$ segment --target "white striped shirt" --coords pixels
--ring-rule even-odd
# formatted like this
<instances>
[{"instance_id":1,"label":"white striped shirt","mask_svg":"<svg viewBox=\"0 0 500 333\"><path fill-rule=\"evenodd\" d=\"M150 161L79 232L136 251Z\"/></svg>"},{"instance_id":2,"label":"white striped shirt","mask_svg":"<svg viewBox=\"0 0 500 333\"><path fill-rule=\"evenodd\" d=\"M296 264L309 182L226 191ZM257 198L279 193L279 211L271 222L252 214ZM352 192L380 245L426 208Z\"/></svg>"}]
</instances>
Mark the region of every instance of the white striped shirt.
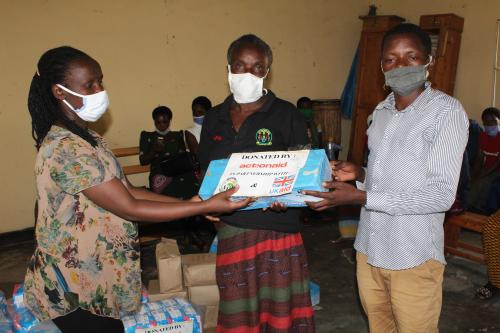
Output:
<instances>
[{"instance_id":1,"label":"white striped shirt","mask_svg":"<svg viewBox=\"0 0 500 333\"><path fill-rule=\"evenodd\" d=\"M358 187L367 191L367 201L361 212L359 226L354 249L368 256L368 263L376 267L394 270L406 269L417 266L430 259L435 259L445 264L443 222L445 213L454 202L464 150L468 139L468 118L460 102L452 97L430 87L430 83L426 82L426 88L411 105L401 111L396 110L393 92L377 106L373 114L373 122L367 131L369 154L365 183L358 183Z\"/></svg>"}]
</instances>

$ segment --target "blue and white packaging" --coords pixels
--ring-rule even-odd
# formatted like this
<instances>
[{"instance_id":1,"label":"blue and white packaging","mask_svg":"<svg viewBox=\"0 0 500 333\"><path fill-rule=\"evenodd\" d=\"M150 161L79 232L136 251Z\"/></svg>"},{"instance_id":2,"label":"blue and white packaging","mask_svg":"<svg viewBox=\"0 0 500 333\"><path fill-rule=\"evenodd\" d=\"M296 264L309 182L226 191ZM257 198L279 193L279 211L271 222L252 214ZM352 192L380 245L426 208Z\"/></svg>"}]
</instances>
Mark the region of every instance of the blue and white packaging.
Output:
<instances>
[{"instance_id":1,"label":"blue and white packaging","mask_svg":"<svg viewBox=\"0 0 500 333\"><path fill-rule=\"evenodd\" d=\"M48 320L40 322L24 304L24 284L16 284L14 288L12 300L12 304L7 306L8 313L11 316L13 332L18 333L61 333L61 332L52 320ZM0 332L4 332L1 329Z\"/></svg>"},{"instance_id":2,"label":"blue and white packaging","mask_svg":"<svg viewBox=\"0 0 500 333\"><path fill-rule=\"evenodd\" d=\"M140 309L137 313L133 314L122 315L121 317L126 333L168 332L171 333L202 333L201 318L190 303L183 299L172 298L174 299L161 300L156 302L146 303L142 304Z\"/></svg>"},{"instance_id":3,"label":"blue and white packaging","mask_svg":"<svg viewBox=\"0 0 500 333\"><path fill-rule=\"evenodd\" d=\"M7 312L7 302L4 294L0 289L0 332L11 333L13 333L12 322L12 321Z\"/></svg>"},{"instance_id":4,"label":"blue and white packaging","mask_svg":"<svg viewBox=\"0 0 500 333\"><path fill-rule=\"evenodd\" d=\"M305 201L320 201L320 198L304 195L299 192L303 190L328 191L322 187L322 182L331 180L331 169L324 149L313 150L283 151L232 154L229 159L215 160L210 163L199 192L200 197L205 200L218 193L234 187L238 184L239 188L232 198L238 200L248 197L253 197L257 200L242 210L257 209L268 207L274 202L280 202L289 207L305 207Z\"/></svg>"},{"instance_id":5,"label":"blue and white packaging","mask_svg":"<svg viewBox=\"0 0 500 333\"><path fill-rule=\"evenodd\" d=\"M309 282L310 295L312 306L318 305L320 302L320 285L312 281Z\"/></svg>"}]
</instances>

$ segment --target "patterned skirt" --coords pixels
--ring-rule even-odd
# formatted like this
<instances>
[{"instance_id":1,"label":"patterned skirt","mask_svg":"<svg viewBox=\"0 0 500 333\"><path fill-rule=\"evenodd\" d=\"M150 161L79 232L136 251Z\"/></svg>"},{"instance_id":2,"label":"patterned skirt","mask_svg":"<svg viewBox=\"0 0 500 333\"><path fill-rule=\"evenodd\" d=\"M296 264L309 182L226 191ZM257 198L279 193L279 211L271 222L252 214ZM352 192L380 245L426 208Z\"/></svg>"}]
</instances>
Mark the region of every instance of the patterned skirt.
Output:
<instances>
[{"instance_id":1,"label":"patterned skirt","mask_svg":"<svg viewBox=\"0 0 500 333\"><path fill-rule=\"evenodd\" d=\"M218 246L216 274L220 295L220 301L217 333L283 333L287 332L302 333L310 333L315 331L312 308L309 291L309 279L307 259L300 233L286 233L267 230L257 230L245 229L224 225L218 232L219 241Z\"/></svg>"},{"instance_id":2,"label":"patterned skirt","mask_svg":"<svg viewBox=\"0 0 500 333\"><path fill-rule=\"evenodd\" d=\"M495 287L500 288L500 218L500 210L490 217L486 223L483 228L483 237L485 258L486 260L489 280Z\"/></svg>"}]
</instances>

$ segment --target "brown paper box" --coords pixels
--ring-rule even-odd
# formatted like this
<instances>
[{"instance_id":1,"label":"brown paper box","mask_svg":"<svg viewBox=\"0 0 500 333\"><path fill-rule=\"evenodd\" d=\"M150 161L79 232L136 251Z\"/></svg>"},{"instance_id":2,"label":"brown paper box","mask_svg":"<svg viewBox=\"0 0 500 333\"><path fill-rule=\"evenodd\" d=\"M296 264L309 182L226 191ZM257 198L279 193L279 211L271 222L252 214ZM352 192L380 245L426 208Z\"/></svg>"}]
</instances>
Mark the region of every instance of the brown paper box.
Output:
<instances>
[{"instance_id":1,"label":"brown paper box","mask_svg":"<svg viewBox=\"0 0 500 333\"><path fill-rule=\"evenodd\" d=\"M203 329L205 330L209 329L216 328L217 324L218 316L218 312L219 308L218 304L216 305L210 305L206 306L203 319Z\"/></svg>"},{"instance_id":2,"label":"brown paper box","mask_svg":"<svg viewBox=\"0 0 500 333\"><path fill-rule=\"evenodd\" d=\"M165 293L179 291L183 290L182 282L181 257L176 240L163 238L162 241L156 245L156 259L159 283L161 293Z\"/></svg>"},{"instance_id":3,"label":"brown paper box","mask_svg":"<svg viewBox=\"0 0 500 333\"><path fill-rule=\"evenodd\" d=\"M189 299L192 303L200 305L217 305L219 301L219 291L217 285L208 285L204 286L193 286L187 287Z\"/></svg>"},{"instance_id":4,"label":"brown paper box","mask_svg":"<svg viewBox=\"0 0 500 333\"><path fill-rule=\"evenodd\" d=\"M160 291L159 280L150 280L148 287L148 291L149 301L152 302L171 298L175 297L188 299L187 298L187 290L185 289L181 291L178 291L166 293L161 293Z\"/></svg>"},{"instance_id":5,"label":"brown paper box","mask_svg":"<svg viewBox=\"0 0 500 333\"><path fill-rule=\"evenodd\" d=\"M215 254L207 253L203 253L199 254L181 255L184 282L185 286L196 286L215 285L216 281L215 272L216 256Z\"/></svg>"}]
</instances>

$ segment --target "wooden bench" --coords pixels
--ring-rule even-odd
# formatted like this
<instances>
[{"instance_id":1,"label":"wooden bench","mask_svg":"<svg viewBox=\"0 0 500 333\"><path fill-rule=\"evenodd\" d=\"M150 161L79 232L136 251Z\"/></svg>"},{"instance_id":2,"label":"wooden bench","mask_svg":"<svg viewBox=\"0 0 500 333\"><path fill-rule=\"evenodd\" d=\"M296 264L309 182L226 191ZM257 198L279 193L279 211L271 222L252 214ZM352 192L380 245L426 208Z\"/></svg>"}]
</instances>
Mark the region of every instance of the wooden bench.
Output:
<instances>
[{"instance_id":1,"label":"wooden bench","mask_svg":"<svg viewBox=\"0 0 500 333\"><path fill-rule=\"evenodd\" d=\"M460 233L462 229L465 229L477 232L482 234L483 227L490 216L487 216L469 212L457 215L451 215L446 217L444 225L445 237L445 253L447 253L458 256L480 263L484 264L485 260L484 259L483 248L460 240Z\"/></svg>"},{"instance_id":2,"label":"wooden bench","mask_svg":"<svg viewBox=\"0 0 500 333\"><path fill-rule=\"evenodd\" d=\"M135 155L139 156L140 151L138 146L134 147L118 148L112 149L113 154L118 158L123 157L135 156ZM150 165L145 165L136 164L132 165L121 166L125 175L129 175L141 173L150 172Z\"/></svg>"}]
</instances>

